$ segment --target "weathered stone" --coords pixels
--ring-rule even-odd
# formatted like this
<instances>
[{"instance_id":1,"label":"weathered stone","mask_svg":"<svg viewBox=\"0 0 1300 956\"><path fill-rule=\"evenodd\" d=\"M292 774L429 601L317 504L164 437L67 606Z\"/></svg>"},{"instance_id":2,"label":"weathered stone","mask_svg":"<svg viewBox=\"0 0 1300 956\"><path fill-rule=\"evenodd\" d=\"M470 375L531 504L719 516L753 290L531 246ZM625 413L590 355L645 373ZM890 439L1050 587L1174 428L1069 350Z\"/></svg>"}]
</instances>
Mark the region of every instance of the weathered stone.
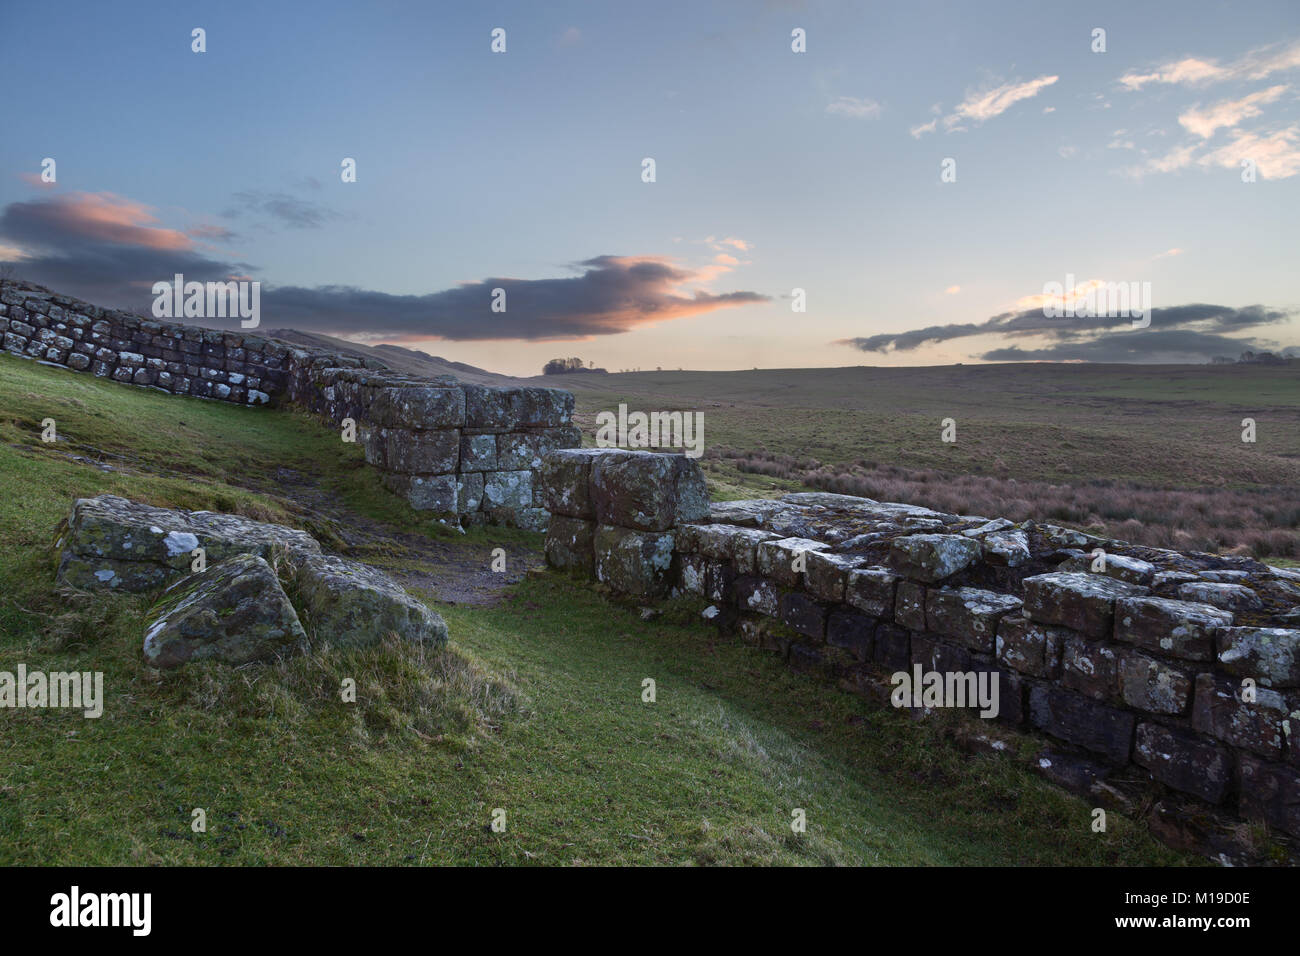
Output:
<instances>
[{"instance_id":1,"label":"weathered stone","mask_svg":"<svg viewBox=\"0 0 1300 956\"><path fill-rule=\"evenodd\" d=\"M952 639L968 648L990 654L994 653L994 637L998 620L1005 615L1020 609L1022 602L1017 597L969 587L951 588L931 589L926 594L925 623L929 630Z\"/></svg>"},{"instance_id":2,"label":"weathered stone","mask_svg":"<svg viewBox=\"0 0 1300 956\"><path fill-rule=\"evenodd\" d=\"M601 449L575 449L553 451L544 457L537 473L537 479L541 485L543 505L554 514L560 514L594 521L596 517L595 505L590 482L593 461L608 453Z\"/></svg>"},{"instance_id":3,"label":"weathered stone","mask_svg":"<svg viewBox=\"0 0 1300 956\"><path fill-rule=\"evenodd\" d=\"M758 529L722 524L688 526L694 529L698 549L701 554L717 560L730 560L734 563L739 574L758 574L757 548L760 543L779 538L776 534Z\"/></svg>"},{"instance_id":4,"label":"weathered stone","mask_svg":"<svg viewBox=\"0 0 1300 956\"><path fill-rule=\"evenodd\" d=\"M844 601L848 571L854 568L860 567L866 563L866 558L844 555L840 555L818 550L811 550L805 555L806 565L804 584L808 591L821 600L839 604Z\"/></svg>"},{"instance_id":5,"label":"weathered stone","mask_svg":"<svg viewBox=\"0 0 1300 956\"><path fill-rule=\"evenodd\" d=\"M1025 610L1032 619L1049 624L1059 624L1093 637L1109 636L1113 625L1115 604L1118 599L1145 596L1147 588L1098 575L1075 572L1052 572L1026 578L1023 582Z\"/></svg>"},{"instance_id":6,"label":"weathered stone","mask_svg":"<svg viewBox=\"0 0 1300 956\"><path fill-rule=\"evenodd\" d=\"M403 640L437 645L445 642L448 635L446 624L439 615L411 596L394 580L385 573L368 565L335 556L314 554L297 563L293 573L293 586L301 602L300 612L313 642L325 642L337 646L361 647L377 644L391 634Z\"/></svg>"},{"instance_id":7,"label":"weathered stone","mask_svg":"<svg viewBox=\"0 0 1300 956\"><path fill-rule=\"evenodd\" d=\"M210 660L239 664L301 652L307 648L307 637L296 613L268 562L256 554L239 554L174 582L148 614L143 645L145 660L154 667L170 669L192 661Z\"/></svg>"},{"instance_id":8,"label":"weathered stone","mask_svg":"<svg viewBox=\"0 0 1300 956\"><path fill-rule=\"evenodd\" d=\"M551 567L574 570L589 576L595 574L595 560L594 541L596 526L594 522L561 515L552 515L547 531L544 548L547 562ZM703 586L698 593L703 593Z\"/></svg>"},{"instance_id":9,"label":"weathered stone","mask_svg":"<svg viewBox=\"0 0 1300 956\"><path fill-rule=\"evenodd\" d=\"M615 593L646 599L662 597L670 587L673 556L673 537L672 533L640 532L616 526L601 525L596 528L594 539L596 579L608 585Z\"/></svg>"},{"instance_id":10,"label":"weathered stone","mask_svg":"<svg viewBox=\"0 0 1300 956\"><path fill-rule=\"evenodd\" d=\"M642 530L663 531L680 524L698 521L709 514L709 497L703 473L696 461L685 456L627 451L607 451L594 459L591 471L591 492L595 505L597 520L601 523Z\"/></svg>"},{"instance_id":11,"label":"weathered stone","mask_svg":"<svg viewBox=\"0 0 1300 956\"><path fill-rule=\"evenodd\" d=\"M398 473L388 473L383 476L383 483L393 492L406 498L414 510L432 512L435 516L455 514L457 510L458 498L457 476L453 474L431 475L409 475Z\"/></svg>"},{"instance_id":12,"label":"weathered stone","mask_svg":"<svg viewBox=\"0 0 1300 956\"><path fill-rule=\"evenodd\" d=\"M910 643L912 665L920 665L924 671L945 674L965 673L972 670L971 654L968 650L941 640L935 634L914 634Z\"/></svg>"},{"instance_id":13,"label":"weathered stone","mask_svg":"<svg viewBox=\"0 0 1300 956\"><path fill-rule=\"evenodd\" d=\"M498 470L497 445L497 434L483 434L481 435L462 435L459 456L459 471L464 472L482 472Z\"/></svg>"},{"instance_id":14,"label":"weathered stone","mask_svg":"<svg viewBox=\"0 0 1300 956\"><path fill-rule=\"evenodd\" d=\"M826 639L828 644L843 648L851 653L860 661L868 661L873 657L875 619L856 611L845 608L833 608L827 618Z\"/></svg>"},{"instance_id":15,"label":"weathered stone","mask_svg":"<svg viewBox=\"0 0 1300 956\"><path fill-rule=\"evenodd\" d=\"M367 411L368 419L379 426L433 430L461 428L466 425L466 395L463 387L386 387L378 389Z\"/></svg>"},{"instance_id":16,"label":"weathered stone","mask_svg":"<svg viewBox=\"0 0 1300 956\"><path fill-rule=\"evenodd\" d=\"M802 584L808 557L808 552L827 549L828 545L822 542L804 538L789 537L760 542L757 547L757 567L758 573L788 587L796 587Z\"/></svg>"},{"instance_id":17,"label":"weathered stone","mask_svg":"<svg viewBox=\"0 0 1300 956\"><path fill-rule=\"evenodd\" d=\"M733 602L741 609L775 617L778 612L780 595L776 586L766 579L752 575L740 575L732 583L731 592Z\"/></svg>"},{"instance_id":18,"label":"weathered stone","mask_svg":"<svg viewBox=\"0 0 1300 956\"><path fill-rule=\"evenodd\" d=\"M1212 804L1219 804L1227 794L1232 778L1232 762L1230 753L1225 749L1185 731L1170 728L1144 721L1137 726L1133 761L1150 771L1153 777L1173 788L1196 796Z\"/></svg>"},{"instance_id":19,"label":"weathered stone","mask_svg":"<svg viewBox=\"0 0 1300 956\"><path fill-rule=\"evenodd\" d=\"M161 509L109 495L76 500L56 539L56 549L61 549L57 577L61 584L84 589L110 588L127 591L147 591L164 585L190 572L195 549L203 548L208 566L239 554L256 554L267 559L280 549L292 552L319 552L321 546L307 533L234 515Z\"/></svg>"},{"instance_id":20,"label":"weathered stone","mask_svg":"<svg viewBox=\"0 0 1300 956\"><path fill-rule=\"evenodd\" d=\"M1240 677L1253 677L1264 687L1283 688L1300 687L1300 629L1237 627L1226 627L1219 631L1218 660L1228 672Z\"/></svg>"},{"instance_id":21,"label":"weathered stone","mask_svg":"<svg viewBox=\"0 0 1300 956\"><path fill-rule=\"evenodd\" d=\"M457 494L457 512L462 514L479 511L482 506L484 498L485 479L483 473L461 473L456 476Z\"/></svg>"},{"instance_id":22,"label":"weathered stone","mask_svg":"<svg viewBox=\"0 0 1300 956\"><path fill-rule=\"evenodd\" d=\"M909 669L911 656L910 649L911 636L907 630L895 625L882 623L877 627L874 637L874 662L896 671Z\"/></svg>"},{"instance_id":23,"label":"weathered stone","mask_svg":"<svg viewBox=\"0 0 1300 956\"><path fill-rule=\"evenodd\" d=\"M678 560L679 571L678 576L679 585L684 592L704 596L707 592L708 588L707 584L709 559L699 554L680 554Z\"/></svg>"},{"instance_id":24,"label":"weathered stone","mask_svg":"<svg viewBox=\"0 0 1300 956\"><path fill-rule=\"evenodd\" d=\"M1037 685L1030 690L1030 718L1033 725L1060 739L1076 744L1117 763L1126 763L1129 757L1136 720L1132 714L1105 705L1063 689L1044 685Z\"/></svg>"},{"instance_id":25,"label":"weathered stone","mask_svg":"<svg viewBox=\"0 0 1300 956\"><path fill-rule=\"evenodd\" d=\"M1180 715L1187 712L1193 689L1192 679L1189 675L1161 660L1135 651L1131 651L1121 655L1118 671L1119 695L1131 706L1153 713Z\"/></svg>"},{"instance_id":26,"label":"weathered stone","mask_svg":"<svg viewBox=\"0 0 1300 956\"><path fill-rule=\"evenodd\" d=\"M1215 638L1221 629L1232 624L1234 616L1229 612L1203 604L1160 598L1120 598L1116 603L1114 634L1116 640L1183 659L1205 661L1211 659Z\"/></svg>"},{"instance_id":27,"label":"weathered stone","mask_svg":"<svg viewBox=\"0 0 1300 956\"><path fill-rule=\"evenodd\" d=\"M1014 568L1026 563L1032 558L1028 537L1025 532L1017 530L999 531L981 536L986 558L992 563Z\"/></svg>"},{"instance_id":28,"label":"weathered stone","mask_svg":"<svg viewBox=\"0 0 1300 956\"><path fill-rule=\"evenodd\" d=\"M532 487L533 473L527 470L519 471L502 471L490 472L485 475L484 496L484 510L500 509L519 510L532 507L533 495Z\"/></svg>"},{"instance_id":29,"label":"weathered stone","mask_svg":"<svg viewBox=\"0 0 1300 956\"><path fill-rule=\"evenodd\" d=\"M1138 585L1148 585L1152 582L1156 568L1151 562L1115 554L1106 554L1100 570L1093 570L1097 560L1090 553L1069 558L1058 567L1058 571L1101 574L1119 580Z\"/></svg>"},{"instance_id":30,"label":"weathered stone","mask_svg":"<svg viewBox=\"0 0 1300 956\"><path fill-rule=\"evenodd\" d=\"M789 591L781 595L778 605L778 617L795 631L817 641L822 641L825 637L827 610L826 606L803 592L797 591Z\"/></svg>"},{"instance_id":31,"label":"weathered stone","mask_svg":"<svg viewBox=\"0 0 1300 956\"><path fill-rule=\"evenodd\" d=\"M996 657L1000 662L1017 671L1037 677L1048 678L1055 677L1060 669L1062 648L1071 634L1068 630L1040 624L1020 615L1008 615L998 619L996 635Z\"/></svg>"},{"instance_id":32,"label":"weathered stone","mask_svg":"<svg viewBox=\"0 0 1300 956\"><path fill-rule=\"evenodd\" d=\"M894 619L899 625L914 631L927 631L925 611L926 605L926 590L924 586L912 580L901 580L897 586L894 608Z\"/></svg>"},{"instance_id":33,"label":"weathered stone","mask_svg":"<svg viewBox=\"0 0 1300 956\"><path fill-rule=\"evenodd\" d=\"M497 436L498 468L502 470L534 470L540 468L543 458L553 451L578 447L581 443L581 431L575 426L567 425L562 427L549 428L531 432L510 432Z\"/></svg>"},{"instance_id":34,"label":"weathered stone","mask_svg":"<svg viewBox=\"0 0 1300 956\"><path fill-rule=\"evenodd\" d=\"M1097 700L1103 700L1117 695L1119 658L1117 649L1103 644L1092 643L1077 635L1071 635L1065 642L1062 658L1062 686Z\"/></svg>"},{"instance_id":35,"label":"weathered stone","mask_svg":"<svg viewBox=\"0 0 1300 956\"><path fill-rule=\"evenodd\" d=\"M892 539L887 559L891 568L906 577L926 583L937 582L964 569L980 556L981 546L978 541L956 534L920 534Z\"/></svg>"},{"instance_id":36,"label":"weathered stone","mask_svg":"<svg viewBox=\"0 0 1300 956\"><path fill-rule=\"evenodd\" d=\"M1254 688L1255 701L1249 702L1241 700L1242 688L1232 680L1209 674L1201 674L1196 677L1192 714L1193 728L1232 745L1243 748L1273 759L1281 758L1284 737L1283 722L1289 717L1285 699L1278 692L1265 688Z\"/></svg>"},{"instance_id":37,"label":"weathered stone","mask_svg":"<svg viewBox=\"0 0 1300 956\"><path fill-rule=\"evenodd\" d=\"M451 474L457 470L460 441L460 433L453 429L426 431L415 431L398 428L372 429L366 445L367 460L390 471L405 474ZM381 461L371 461L371 443L383 440L385 451Z\"/></svg>"},{"instance_id":38,"label":"weathered stone","mask_svg":"<svg viewBox=\"0 0 1300 956\"><path fill-rule=\"evenodd\" d=\"M846 580L845 599L846 603L872 617L887 620L894 616L895 594L899 576L887 569L879 567L871 567L860 569L850 570Z\"/></svg>"},{"instance_id":39,"label":"weathered stone","mask_svg":"<svg viewBox=\"0 0 1300 956\"><path fill-rule=\"evenodd\" d=\"M1263 601L1254 590L1239 584L1198 581L1181 584L1178 589L1179 599L1203 603L1234 612L1256 611L1263 607Z\"/></svg>"},{"instance_id":40,"label":"weathered stone","mask_svg":"<svg viewBox=\"0 0 1300 956\"><path fill-rule=\"evenodd\" d=\"M1300 773L1286 767L1261 761L1248 755L1243 755L1240 762L1241 788L1240 804L1242 812L1248 816L1265 820L1270 825L1294 836L1300 836Z\"/></svg>"}]
</instances>

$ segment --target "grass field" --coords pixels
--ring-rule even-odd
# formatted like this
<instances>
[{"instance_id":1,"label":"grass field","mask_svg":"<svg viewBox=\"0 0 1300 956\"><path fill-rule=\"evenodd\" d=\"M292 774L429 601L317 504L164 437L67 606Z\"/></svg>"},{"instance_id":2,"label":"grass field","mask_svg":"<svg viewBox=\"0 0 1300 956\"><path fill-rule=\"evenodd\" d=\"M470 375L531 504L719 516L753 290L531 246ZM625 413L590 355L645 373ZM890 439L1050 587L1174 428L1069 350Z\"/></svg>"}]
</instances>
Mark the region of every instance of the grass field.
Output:
<instances>
[{"instance_id":1,"label":"grass field","mask_svg":"<svg viewBox=\"0 0 1300 956\"><path fill-rule=\"evenodd\" d=\"M382 488L356 448L303 414L174 398L0 355L0 668L103 671L106 712L95 721L64 711L0 711L0 863L435 864L1183 864L1197 862L1154 843L1142 826L1113 813L1106 833L1091 832L1091 808L1044 782L1011 758L963 755L935 721L917 721L787 671L777 660L720 637L685 603L652 622L557 574L529 574L488 605L430 603L446 617L453 637L448 650L426 655L405 645L326 653L274 665L194 665L162 677L144 668L140 647L146 598L55 593L50 548L53 529L75 497L111 492L163 506L227 510L304 527L333 549L346 547L339 519L303 505L281 479L286 470L314 475L318 488L357 520L392 531L392 545L363 550L363 559L437 576L448 547L473 563L498 541L537 549L539 537L489 529L451 540ZM359 702L344 705L337 691L346 676L357 679ZM747 409L718 423L743 441ZM39 436L45 418L54 418L62 441L47 445ZM807 811L808 832L797 836L788 825L794 808ZM195 808L206 811L207 833L190 830ZM642 681L656 681L657 702L642 702ZM489 826L495 808L506 811L505 833Z\"/></svg>"}]
</instances>

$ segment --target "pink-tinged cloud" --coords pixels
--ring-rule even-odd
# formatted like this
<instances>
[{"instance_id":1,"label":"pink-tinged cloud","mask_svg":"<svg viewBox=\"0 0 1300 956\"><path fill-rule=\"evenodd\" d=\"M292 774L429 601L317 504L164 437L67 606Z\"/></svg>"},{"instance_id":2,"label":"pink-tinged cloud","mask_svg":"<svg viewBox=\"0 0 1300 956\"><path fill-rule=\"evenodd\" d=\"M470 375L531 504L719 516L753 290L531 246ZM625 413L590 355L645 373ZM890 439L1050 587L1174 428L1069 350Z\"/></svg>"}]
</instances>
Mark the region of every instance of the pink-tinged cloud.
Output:
<instances>
[{"instance_id":1,"label":"pink-tinged cloud","mask_svg":"<svg viewBox=\"0 0 1300 956\"><path fill-rule=\"evenodd\" d=\"M19 178L29 185L35 188L46 190L55 188L57 184L53 182L46 181L38 174L30 172L19 173Z\"/></svg>"},{"instance_id":2,"label":"pink-tinged cloud","mask_svg":"<svg viewBox=\"0 0 1300 956\"><path fill-rule=\"evenodd\" d=\"M148 206L110 193L79 192L30 202L11 204L4 213L11 233L21 242L25 240L40 244L42 240L50 237L133 246L145 249L172 251L188 250L193 247L192 239L177 230L154 226L158 221Z\"/></svg>"}]
</instances>

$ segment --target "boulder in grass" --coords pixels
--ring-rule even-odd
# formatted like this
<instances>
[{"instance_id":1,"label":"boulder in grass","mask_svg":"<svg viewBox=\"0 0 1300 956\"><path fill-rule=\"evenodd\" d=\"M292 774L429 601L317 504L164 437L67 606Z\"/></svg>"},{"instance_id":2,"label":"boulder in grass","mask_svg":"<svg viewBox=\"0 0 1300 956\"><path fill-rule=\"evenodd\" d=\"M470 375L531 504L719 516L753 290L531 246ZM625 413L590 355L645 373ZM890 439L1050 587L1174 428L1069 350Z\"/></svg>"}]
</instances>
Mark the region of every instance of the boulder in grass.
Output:
<instances>
[{"instance_id":1,"label":"boulder in grass","mask_svg":"<svg viewBox=\"0 0 1300 956\"><path fill-rule=\"evenodd\" d=\"M680 524L698 521L709 514L709 496L703 472L696 461L682 455L632 451L610 450L592 460L591 488L598 523L645 531L666 531Z\"/></svg>"},{"instance_id":2,"label":"boulder in grass","mask_svg":"<svg viewBox=\"0 0 1300 956\"><path fill-rule=\"evenodd\" d=\"M238 555L175 582L149 613L143 645L145 660L154 667L169 669L194 661L211 660L237 664L270 659L306 650L307 636L271 565L255 554Z\"/></svg>"},{"instance_id":3,"label":"boulder in grass","mask_svg":"<svg viewBox=\"0 0 1300 956\"><path fill-rule=\"evenodd\" d=\"M110 589L137 592L159 588L191 572L194 550L202 547L208 567L239 554L255 554L266 558L278 551L304 555L321 553L319 543L304 532L235 515L162 509L110 495L76 500L58 535L55 548L60 551L56 578L60 584L82 589Z\"/></svg>"},{"instance_id":4,"label":"boulder in grass","mask_svg":"<svg viewBox=\"0 0 1300 956\"><path fill-rule=\"evenodd\" d=\"M365 564L330 555L311 555L295 563L292 570L291 589L314 640L327 642L335 646L360 647L378 643L391 633L406 641L439 645L446 641L449 629L441 616L410 595L386 573Z\"/></svg>"}]
</instances>

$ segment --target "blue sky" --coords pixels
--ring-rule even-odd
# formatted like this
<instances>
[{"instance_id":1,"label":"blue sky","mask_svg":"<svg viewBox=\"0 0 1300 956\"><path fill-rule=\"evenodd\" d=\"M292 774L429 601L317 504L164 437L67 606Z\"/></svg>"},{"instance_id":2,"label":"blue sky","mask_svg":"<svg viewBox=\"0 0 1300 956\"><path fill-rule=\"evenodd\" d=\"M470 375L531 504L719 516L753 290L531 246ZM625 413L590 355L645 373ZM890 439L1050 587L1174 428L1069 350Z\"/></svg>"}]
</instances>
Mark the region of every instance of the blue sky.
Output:
<instances>
[{"instance_id":1,"label":"blue sky","mask_svg":"<svg viewBox=\"0 0 1300 956\"><path fill-rule=\"evenodd\" d=\"M404 344L508 373L534 374L548 357L576 354L606 367L728 368L970 362L1016 349L1029 358L1201 361L1238 348L1300 346L1296 258L1300 235L1300 4L1290 3L987 3L142 4L56 3L0 7L0 55L10 64L0 165L0 257L21 275L99 301L128 305L182 266L193 279L246 275L264 283L263 323ZM1156 317L1147 330L1025 323L1046 283L1084 280L1149 282ZM489 311L494 280L509 281L507 317ZM1243 184L1238 161L1247 154L1257 162L1257 181ZM43 157L57 160L57 183L39 182ZM340 182L342 158L357 159L357 182ZM207 52L191 52L192 28L206 29ZM806 290L807 312L791 312L791 289ZM489 50L494 27L506 29L506 53ZM807 53L791 52L792 29L806 30ZM956 182L939 181L944 158L956 160ZM655 158L656 182L641 181L642 158ZM1106 52L1091 51L1096 27L1106 30Z\"/></svg>"}]
</instances>

